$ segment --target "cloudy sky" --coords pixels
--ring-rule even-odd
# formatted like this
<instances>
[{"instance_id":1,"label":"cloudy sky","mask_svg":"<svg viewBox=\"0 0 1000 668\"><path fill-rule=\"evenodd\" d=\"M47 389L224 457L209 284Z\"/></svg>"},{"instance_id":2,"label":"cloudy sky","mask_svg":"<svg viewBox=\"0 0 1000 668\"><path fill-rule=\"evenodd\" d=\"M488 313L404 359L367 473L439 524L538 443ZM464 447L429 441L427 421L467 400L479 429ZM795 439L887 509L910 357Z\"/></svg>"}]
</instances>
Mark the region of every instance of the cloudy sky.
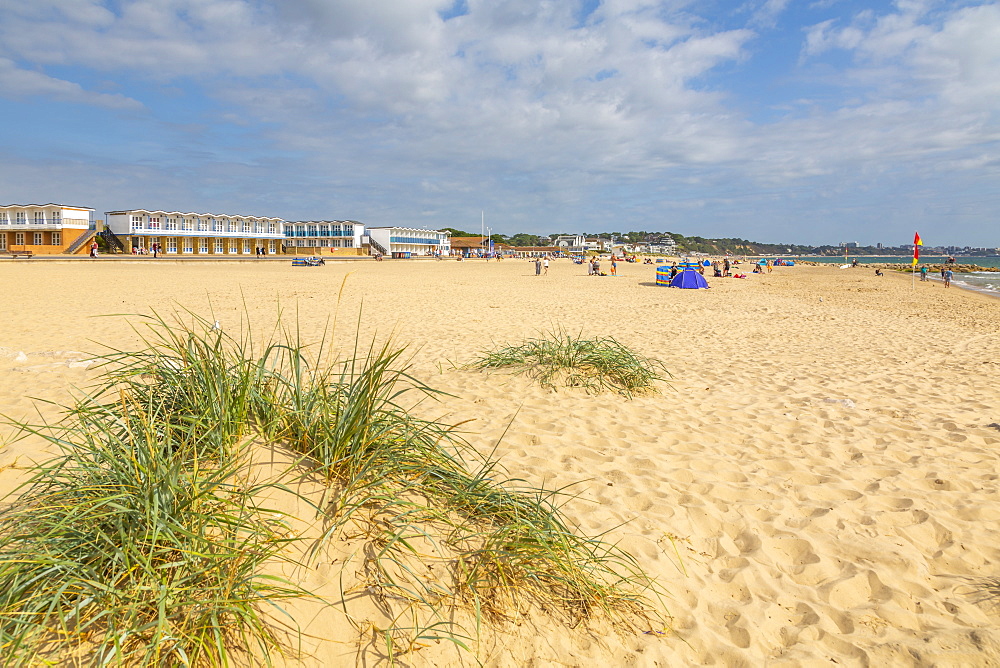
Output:
<instances>
[{"instance_id":1,"label":"cloudy sky","mask_svg":"<svg viewBox=\"0 0 1000 668\"><path fill-rule=\"evenodd\" d=\"M107 210L135 207L279 216L288 220L348 218L368 223L479 229L481 215L498 232L651 230L803 243L908 243L917 229L927 244L1000 246L1000 2L937 0L534 0L0 0L0 204L56 201Z\"/></svg>"}]
</instances>

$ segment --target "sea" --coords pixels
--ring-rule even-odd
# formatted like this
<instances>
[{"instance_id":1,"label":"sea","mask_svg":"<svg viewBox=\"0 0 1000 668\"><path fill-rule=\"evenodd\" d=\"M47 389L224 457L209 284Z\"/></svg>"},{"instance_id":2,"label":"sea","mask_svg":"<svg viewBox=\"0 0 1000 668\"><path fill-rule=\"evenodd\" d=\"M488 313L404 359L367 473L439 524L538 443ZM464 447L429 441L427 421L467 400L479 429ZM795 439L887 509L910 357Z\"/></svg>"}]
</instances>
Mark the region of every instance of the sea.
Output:
<instances>
[{"instance_id":1,"label":"sea","mask_svg":"<svg viewBox=\"0 0 1000 668\"><path fill-rule=\"evenodd\" d=\"M961 287L1000 296L1000 272L972 272L955 274L952 284ZM1000 268L1000 256L957 256L956 260L957 264L973 264L983 267ZM899 256L851 256L850 261L857 259L859 264L893 263L900 264L907 264L911 261L911 257ZM802 256L802 260L820 263L845 264L844 257L816 257ZM920 264L940 264L946 260L948 256L920 256ZM930 277L940 276L934 272L931 272Z\"/></svg>"}]
</instances>

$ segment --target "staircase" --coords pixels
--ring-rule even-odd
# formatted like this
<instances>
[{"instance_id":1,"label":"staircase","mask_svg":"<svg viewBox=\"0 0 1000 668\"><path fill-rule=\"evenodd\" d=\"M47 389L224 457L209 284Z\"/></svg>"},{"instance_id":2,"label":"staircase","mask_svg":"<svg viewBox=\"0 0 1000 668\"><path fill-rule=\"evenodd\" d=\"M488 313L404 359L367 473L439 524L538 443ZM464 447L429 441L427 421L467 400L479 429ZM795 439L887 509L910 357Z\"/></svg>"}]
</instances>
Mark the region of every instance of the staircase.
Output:
<instances>
[{"instance_id":1,"label":"staircase","mask_svg":"<svg viewBox=\"0 0 1000 668\"><path fill-rule=\"evenodd\" d=\"M62 253L67 254L76 254L85 244L89 244L96 235L96 230L90 229L82 234Z\"/></svg>"},{"instance_id":2,"label":"staircase","mask_svg":"<svg viewBox=\"0 0 1000 668\"><path fill-rule=\"evenodd\" d=\"M386 249L373 238L369 234L368 237L370 247L375 249L378 253L382 255L391 257L390 252Z\"/></svg>"},{"instance_id":3,"label":"staircase","mask_svg":"<svg viewBox=\"0 0 1000 668\"><path fill-rule=\"evenodd\" d=\"M106 242L108 251L110 253L125 253L125 245L117 235L109 228L105 227L102 231L98 233Z\"/></svg>"}]
</instances>

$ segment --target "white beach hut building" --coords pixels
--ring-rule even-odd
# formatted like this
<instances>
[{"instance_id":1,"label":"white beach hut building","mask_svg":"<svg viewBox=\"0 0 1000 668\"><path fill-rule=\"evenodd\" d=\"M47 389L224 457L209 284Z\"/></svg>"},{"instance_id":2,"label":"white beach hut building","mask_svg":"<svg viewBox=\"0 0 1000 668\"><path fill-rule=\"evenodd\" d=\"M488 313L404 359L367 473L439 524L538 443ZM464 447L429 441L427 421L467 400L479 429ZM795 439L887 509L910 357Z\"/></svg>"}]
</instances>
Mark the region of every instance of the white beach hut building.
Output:
<instances>
[{"instance_id":1,"label":"white beach hut building","mask_svg":"<svg viewBox=\"0 0 1000 668\"><path fill-rule=\"evenodd\" d=\"M268 255L278 253L284 237L283 220L279 218L242 215L202 213L138 209L106 212L107 227L125 243L125 252L149 252L154 244L158 244L161 252L166 255L254 255L257 248L264 248Z\"/></svg>"},{"instance_id":2,"label":"white beach hut building","mask_svg":"<svg viewBox=\"0 0 1000 668\"><path fill-rule=\"evenodd\" d=\"M451 251L450 242L450 232L443 231L393 226L391 227L371 227L366 230L372 251L395 257L410 255L449 255Z\"/></svg>"}]
</instances>

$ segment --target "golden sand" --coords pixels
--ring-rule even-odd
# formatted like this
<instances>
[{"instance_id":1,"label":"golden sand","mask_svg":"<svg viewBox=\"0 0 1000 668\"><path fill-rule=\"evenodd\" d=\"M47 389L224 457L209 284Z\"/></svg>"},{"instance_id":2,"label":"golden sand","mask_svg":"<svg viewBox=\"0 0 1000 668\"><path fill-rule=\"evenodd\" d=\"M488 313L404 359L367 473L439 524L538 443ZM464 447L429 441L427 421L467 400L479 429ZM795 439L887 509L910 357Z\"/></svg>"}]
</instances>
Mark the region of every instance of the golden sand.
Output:
<instances>
[{"instance_id":1,"label":"golden sand","mask_svg":"<svg viewBox=\"0 0 1000 668\"><path fill-rule=\"evenodd\" d=\"M0 412L20 419L37 410L30 397L64 402L94 374L85 361L104 344L128 348L138 341L124 318L100 316L187 308L236 331L246 313L263 330L281 308L286 325L297 321L304 340L317 340L336 314L337 340L348 346L360 311L361 338L390 335L410 346L416 376L453 395L420 410L451 423L466 421L469 441L486 452L500 440L497 452L512 475L552 488L579 482L566 512L587 532L619 541L674 595L668 603L676 635L599 636L541 620L505 629L479 652L487 666L656 665L794 666L799 665L1000 665L1000 616L976 597L970 583L1000 575L1000 300L894 274L879 278L867 270L799 266L741 280L714 279L711 291L656 288L653 267L619 263L619 277L587 277L585 268L560 259L540 278L528 261L350 262L294 269L289 262L215 263L99 261L0 263L0 281L8 287L0 337ZM466 371L455 367L496 342L516 342L553 327L588 336L610 336L666 363L675 378L660 394L628 400L618 395L544 390L523 377ZM342 665L375 657L339 611L301 606L299 621L310 636L303 665ZM0 448L0 493L24 477L24 464L46 455L36 442L26 439ZM416 665L466 665L453 648L434 644L406 659ZM308 576L317 592L335 594L337 570L328 564Z\"/></svg>"}]
</instances>

